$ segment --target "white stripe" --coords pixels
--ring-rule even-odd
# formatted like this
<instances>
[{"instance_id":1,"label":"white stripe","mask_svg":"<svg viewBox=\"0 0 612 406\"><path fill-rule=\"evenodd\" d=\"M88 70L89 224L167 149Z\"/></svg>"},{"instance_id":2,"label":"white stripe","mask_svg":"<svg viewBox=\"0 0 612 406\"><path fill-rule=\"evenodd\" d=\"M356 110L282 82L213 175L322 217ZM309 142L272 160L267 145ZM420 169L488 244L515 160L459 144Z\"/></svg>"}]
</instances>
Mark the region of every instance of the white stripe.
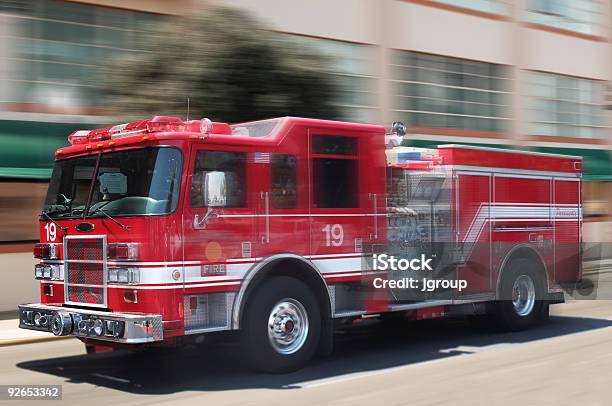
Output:
<instances>
[{"instance_id":1,"label":"white stripe","mask_svg":"<svg viewBox=\"0 0 612 406\"><path fill-rule=\"evenodd\" d=\"M360 257L358 258L343 258L321 259L316 259L311 261L318 269L320 273L324 274L333 272L337 272L358 271L363 269L362 264L364 259Z\"/></svg>"},{"instance_id":2,"label":"white stripe","mask_svg":"<svg viewBox=\"0 0 612 406\"><path fill-rule=\"evenodd\" d=\"M186 285L180 284L157 286L128 285L109 284L108 288L125 288L141 290L158 290L181 289L186 289L203 287L224 286L233 285L237 285L241 284L240 280L235 282L214 283L198 284Z\"/></svg>"},{"instance_id":3,"label":"white stripe","mask_svg":"<svg viewBox=\"0 0 612 406\"><path fill-rule=\"evenodd\" d=\"M241 281L225 282L221 281L214 283L204 283L185 285L182 283L174 283L157 286L146 285L130 284L119 284L111 283L106 286L110 289L140 289L145 290L168 289L184 289L202 287L237 285L241 284ZM93 287L100 288L103 286L94 285L74 284L66 284L69 286ZM60 285L67 285L62 281L44 281L48 283Z\"/></svg>"},{"instance_id":4,"label":"white stripe","mask_svg":"<svg viewBox=\"0 0 612 406\"><path fill-rule=\"evenodd\" d=\"M345 213L335 214L331 213L327 214L312 214L305 213L301 214L239 214L221 214L217 216L220 218L238 218L269 217L376 217L385 217L388 215L385 213L376 214L370 213Z\"/></svg>"}]
</instances>

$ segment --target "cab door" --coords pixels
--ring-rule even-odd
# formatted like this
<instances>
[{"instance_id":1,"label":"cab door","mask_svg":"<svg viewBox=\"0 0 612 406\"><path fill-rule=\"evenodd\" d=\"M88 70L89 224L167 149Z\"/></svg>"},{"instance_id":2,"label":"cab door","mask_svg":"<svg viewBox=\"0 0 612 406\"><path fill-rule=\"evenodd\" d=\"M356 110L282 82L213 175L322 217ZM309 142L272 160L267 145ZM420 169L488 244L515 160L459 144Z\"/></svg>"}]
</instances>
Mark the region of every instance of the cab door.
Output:
<instances>
[{"instance_id":1,"label":"cab door","mask_svg":"<svg viewBox=\"0 0 612 406\"><path fill-rule=\"evenodd\" d=\"M247 169L247 152L234 148L219 150L204 149L201 145L192 149L190 164L190 171L184 208L184 260L185 266L184 277L186 330L191 311L194 318L198 315L192 306L198 306L202 294L212 292L231 292L239 289L239 281L253 263L253 248L255 236L255 219L257 203L248 187L253 181L252 176Z\"/></svg>"}]
</instances>

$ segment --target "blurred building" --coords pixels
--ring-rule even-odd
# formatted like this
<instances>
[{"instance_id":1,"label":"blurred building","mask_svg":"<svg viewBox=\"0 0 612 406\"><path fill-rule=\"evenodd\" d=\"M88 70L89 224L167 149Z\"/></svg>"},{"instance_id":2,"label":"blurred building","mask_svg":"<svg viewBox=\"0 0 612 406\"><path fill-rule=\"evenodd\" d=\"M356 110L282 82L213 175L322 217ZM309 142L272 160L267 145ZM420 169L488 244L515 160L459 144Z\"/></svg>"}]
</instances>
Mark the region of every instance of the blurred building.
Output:
<instances>
[{"instance_id":1,"label":"blurred building","mask_svg":"<svg viewBox=\"0 0 612 406\"><path fill-rule=\"evenodd\" d=\"M0 0L0 242L38 239L37 218L50 174L55 149L66 144L66 136L76 129L100 126L113 121L105 115L103 100L100 95L99 84L104 78L99 76L98 65L106 59L117 54L138 52L139 36L145 35L146 23L153 23L191 7L192 1L91 1L87 2L48 0Z\"/></svg>"},{"instance_id":2,"label":"blurred building","mask_svg":"<svg viewBox=\"0 0 612 406\"><path fill-rule=\"evenodd\" d=\"M410 127L410 144L424 146L453 142L584 155L586 215L608 215L612 194L612 137L605 93L612 74L611 1L597 0L201 0L164 1L158 0L117 1L0 0L0 177L33 194L32 179L45 180L49 175L52 148L63 143L71 129L104 124L112 119L104 115L104 102L97 92L99 80L113 80L97 76L97 64L112 54L136 52L138 35L146 35L140 22L151 22L213 3L232 5L250 12L273 30L289 35L333 55L336 62L329 70L343 85L338 100L347 119L378 123L402 120ZM9 212L4 207L11 205L0 190L0 216Z\"/></svg>"}]
</instances>

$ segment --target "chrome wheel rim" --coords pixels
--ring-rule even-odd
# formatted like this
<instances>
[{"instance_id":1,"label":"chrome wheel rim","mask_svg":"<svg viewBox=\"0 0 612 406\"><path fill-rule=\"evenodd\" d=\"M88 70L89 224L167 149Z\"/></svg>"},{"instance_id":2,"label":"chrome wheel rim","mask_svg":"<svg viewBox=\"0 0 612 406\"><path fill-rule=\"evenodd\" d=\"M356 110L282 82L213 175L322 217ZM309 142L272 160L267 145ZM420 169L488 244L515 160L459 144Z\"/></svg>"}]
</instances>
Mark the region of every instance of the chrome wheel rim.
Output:
<instances>
[{"instance_id":1,"label":"chrome wheel rim","mask_svg":"<svg viewBox=\"0 0 612 406\"><path fill-rule=\"evenodd\" d=\"M285 298L276 303L271 310L268 321L268 336L273 349L277 352L284 355L292 354L300 350L303 346L308 335L309 325L307 312L303 305L295 299Z\"/></svg>"},{"instance_id":2,"label":"chrome wheel rim","mask_svg":"<svg viewBox=\"0 0 612 406\"><path fill-rule=\"evenodd\" d=\"M515 312L520 316L526 316L531 313L535 305L536 296L535 291L535 286L533 280L527 275L521 275L515 280L512 291L512 301Z\"/></svg>"}]
</instances>

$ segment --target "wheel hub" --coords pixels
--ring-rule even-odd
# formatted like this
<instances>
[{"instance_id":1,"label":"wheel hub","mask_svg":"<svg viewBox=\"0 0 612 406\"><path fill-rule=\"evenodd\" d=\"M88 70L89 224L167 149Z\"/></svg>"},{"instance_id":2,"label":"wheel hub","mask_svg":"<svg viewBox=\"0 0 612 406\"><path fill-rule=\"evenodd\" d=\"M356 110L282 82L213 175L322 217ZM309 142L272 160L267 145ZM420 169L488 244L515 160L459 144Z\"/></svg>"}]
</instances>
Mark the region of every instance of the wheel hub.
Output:
<instances>
[{"instance_id":1,"label":"wheel hub","mask_svg":"<svg viewBox=\"0 0 612 406\"><path fill-rule=\"evenodd\" d=\"M527 275L521 275L515 280L512 291L512 301L515 312L521 316L526 316L531 313L535 305L536 296L535 291L535 286L533 280Z\"/></svg>"},{"instance_id":2,"label":"wheel hub","mask_svg":"<svg viewBox=\"0 0 612 406\"><path fill-rule=\"evenodd\" d=\"M304 344L308 335L308 318L307 313L303 305L298 301L294 299L283 299L273 306L268 321L268 336L271 344L275 351L282 354L291 354L297 352Z\"/></svg>"}]
</instances>

